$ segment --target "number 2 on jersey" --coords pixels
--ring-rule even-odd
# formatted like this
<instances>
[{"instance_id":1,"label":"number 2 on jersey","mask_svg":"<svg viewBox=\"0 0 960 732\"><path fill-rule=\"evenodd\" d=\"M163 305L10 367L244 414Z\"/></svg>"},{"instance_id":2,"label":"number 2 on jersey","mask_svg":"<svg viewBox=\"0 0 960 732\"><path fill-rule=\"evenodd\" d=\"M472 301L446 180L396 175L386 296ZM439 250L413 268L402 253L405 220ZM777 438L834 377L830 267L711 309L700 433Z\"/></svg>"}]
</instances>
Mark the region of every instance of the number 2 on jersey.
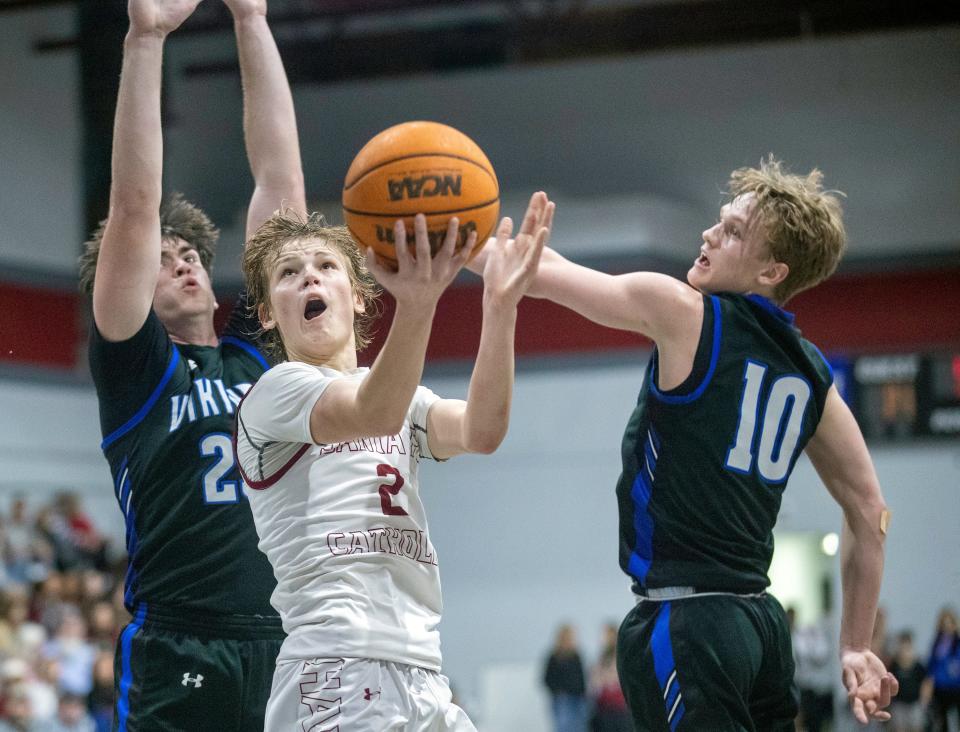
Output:
<instances>
[{"instance_id":1,"label":"number 2 on jersey","mask_svg":"<svg viewBox=\"0 0 960 732\"><path fill-rule=\"evenodd\" d=\"M386 464L379 464L377 467L377 472L380 477L393 476L395 479L392 484L384 483L379 486L379 491L383 513L390 516L405 516L409 514L401 507L392 505L391 496L397 495L404 485L404 481L399 471L395 468Z\"/></svg>"},{"instance_id":2,"label":"number 2 on jersey","mask_svg":"<svg viewBox=\"0 0 960 732\"><path fill-rule=\"evenodd\" d=\"M804 414L811 395L811 388L807 381L795 375L781 376L774 381L761 411L760 406L761 394L767 366L753 361L747 361L744 376L744 387L741 399L739 419L735 441L727 453L726 467L737 473L749 473L753 468L755 457L757 470L763 479L772 483L782 482L786 477L794 458L801 431ZM759 443L755 448L758 418L762 420Z\"/></svg>"},{"instance_id":3,"label":"number 2 on jersey","mask_svg":"<svg viewBox=\"0 0 960 732\"><path fill-rule=\"evenodd\" d=\"M224 433L209 433L202 438L199 445L201 457L216 457L215 462L207 469L202 478L203 499L205 504L233 504L239 502L240 490L243 481L232 479L228 480L224 478L234 468L234 459L231 436Z\"/></svg>"}]
</instances>

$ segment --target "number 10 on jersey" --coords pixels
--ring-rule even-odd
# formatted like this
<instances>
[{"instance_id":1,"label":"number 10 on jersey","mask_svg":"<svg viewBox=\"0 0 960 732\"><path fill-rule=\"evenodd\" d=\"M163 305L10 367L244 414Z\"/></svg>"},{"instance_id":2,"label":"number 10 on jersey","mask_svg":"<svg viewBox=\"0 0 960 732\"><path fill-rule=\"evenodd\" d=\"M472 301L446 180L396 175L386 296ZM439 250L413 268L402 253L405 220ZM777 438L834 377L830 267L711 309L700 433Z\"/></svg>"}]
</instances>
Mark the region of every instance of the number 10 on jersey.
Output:
<instances>
[{"instance_id":1,"label":"number 10 on jersey","mask_svg":"<svg viewBox=\"0 0 960 732\"><path fill-rule=\"evenodd\" d=\"M725 464L728 469L740 473L751 473L755 466L760 476L767 482L776 483L784 481L794 460L806 408L811 396L811 388L808 382L798 375L779 376L773 382L764 398L764 383L768 367L763 364L748 360L744 371L744 385L740 403L739 420L734 443L728 450Z\"/></svg>"}]
</instances>

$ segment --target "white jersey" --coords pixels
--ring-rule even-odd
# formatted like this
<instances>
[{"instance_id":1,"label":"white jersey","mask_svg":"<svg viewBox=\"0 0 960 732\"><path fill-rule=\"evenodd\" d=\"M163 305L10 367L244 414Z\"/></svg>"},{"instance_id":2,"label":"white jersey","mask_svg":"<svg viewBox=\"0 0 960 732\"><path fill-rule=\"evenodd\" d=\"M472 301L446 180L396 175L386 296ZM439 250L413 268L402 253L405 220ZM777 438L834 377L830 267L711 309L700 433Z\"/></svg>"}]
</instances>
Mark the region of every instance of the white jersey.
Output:
<instances>
[{"instance_id":1,"label":"white jersey","mask_svg":"<svg viewBox=\"0 0 960 732\"><path fill-rule=\"evenodd\" d=\"M238 411L236 450L259 538L259 547L268 557L278 582L271 599L288 634L277 661L326 656L379 659L439 670L441 659L438 629L442 608L437 556L429 539L425 512L418 491L418 464L421 457L431 458L426 429L428 408L439 398L425 387L418 387L400 434L318 446L311 440L310 417L313 406L333 379L364 379L369 369L359 369L346 373L298 362L285 362L267 371L247 394Z\"/></svg>"}]
</instances>

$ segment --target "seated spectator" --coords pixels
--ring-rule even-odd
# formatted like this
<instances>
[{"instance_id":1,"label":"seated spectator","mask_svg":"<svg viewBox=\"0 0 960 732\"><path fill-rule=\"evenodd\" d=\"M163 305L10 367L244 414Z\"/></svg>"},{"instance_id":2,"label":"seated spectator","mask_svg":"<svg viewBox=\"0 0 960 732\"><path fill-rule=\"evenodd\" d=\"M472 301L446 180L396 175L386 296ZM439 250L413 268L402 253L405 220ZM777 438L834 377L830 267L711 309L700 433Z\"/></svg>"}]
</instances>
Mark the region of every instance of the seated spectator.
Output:
<instances>
[{"instance_id":1,"label":"seated spectator","mask_svg":"<svg viewBox=\"0 0 960 732\"><path fill-rule=\"evenodd\" d=\"M30 698L26 687L21 683L14 682L5 685L4 694L3 715L0 719L0 732L39 732L32 711Z\"/></svg>"},{"instance_id":2,"label":"seated spectator","mask_svg":"<svg viewBox=\"0 0 960 732\"><path fill-rule=\"evenodd\" d=\"M85 698L79 695L69 693L65 693L60 695L57 714L54 718L38 726L37 732L96 732L96 726L94 720L87 710Z\"/></svg>"},{"instance_id":3,"label":"seated spectator","mask_svg":"<svg viewBox=\"0 0 960 732\"><path fill-rule=\"evenodd\" d=\"M112 726L115 699L114 694L114 656L112 648L98 651L93 668L93 687L89 697L89 707L96 725L97 732L111 732Z\"/></svg>"},{"instance_id":4,"label":"seated spectator","mask_svg":"<svg viewBox=\"0 0 960 732\"><path fill-rule=\"evenodd\" d=\"M87 640L87 627L85 621L76 608L71 607L65 613L55 636L40 650L43 658L56 660L60 665L59 687L62 691L83 696L90 693L92 686L92 670L96 652L92 645Z\"/></svg>"}]
</instances>

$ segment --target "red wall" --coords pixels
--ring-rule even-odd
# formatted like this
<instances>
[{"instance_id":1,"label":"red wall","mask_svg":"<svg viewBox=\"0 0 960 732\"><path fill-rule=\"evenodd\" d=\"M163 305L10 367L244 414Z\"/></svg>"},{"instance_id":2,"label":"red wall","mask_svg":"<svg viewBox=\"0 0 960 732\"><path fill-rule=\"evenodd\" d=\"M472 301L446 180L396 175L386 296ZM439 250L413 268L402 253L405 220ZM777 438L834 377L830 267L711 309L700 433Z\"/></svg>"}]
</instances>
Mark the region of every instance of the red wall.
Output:
<instances>
[{"instance_id":1,"label":"red wall","mask_svg":"<svg viewBox=\"0 0 960 732\"><path fill-rule=\"evenodd\" d=\"M960 346L960 267L933 271L901 272L890 274L841 275L794 299L789 306L797 315L797 324L823 351L856 353L905 351L914 349ZM71 291L0 282L0 364L33 365L68 371L75 369L85 334L83 324L84 306L81 296ZM599 354L634 349L648 343L637 335L598 326L563 308L546 301L526 299L521 303L517 341L517 355L544 356L571 354ZM472 360L479 341L482 286L478 283L450 289L441 299L427 356L433 360ZM361 360L369 363L386 334L393 309L389 298L385 298L384 317L374 343ZM226 314L230 307L221 307L217 314Z\"/></svg>"}]
</instances>

